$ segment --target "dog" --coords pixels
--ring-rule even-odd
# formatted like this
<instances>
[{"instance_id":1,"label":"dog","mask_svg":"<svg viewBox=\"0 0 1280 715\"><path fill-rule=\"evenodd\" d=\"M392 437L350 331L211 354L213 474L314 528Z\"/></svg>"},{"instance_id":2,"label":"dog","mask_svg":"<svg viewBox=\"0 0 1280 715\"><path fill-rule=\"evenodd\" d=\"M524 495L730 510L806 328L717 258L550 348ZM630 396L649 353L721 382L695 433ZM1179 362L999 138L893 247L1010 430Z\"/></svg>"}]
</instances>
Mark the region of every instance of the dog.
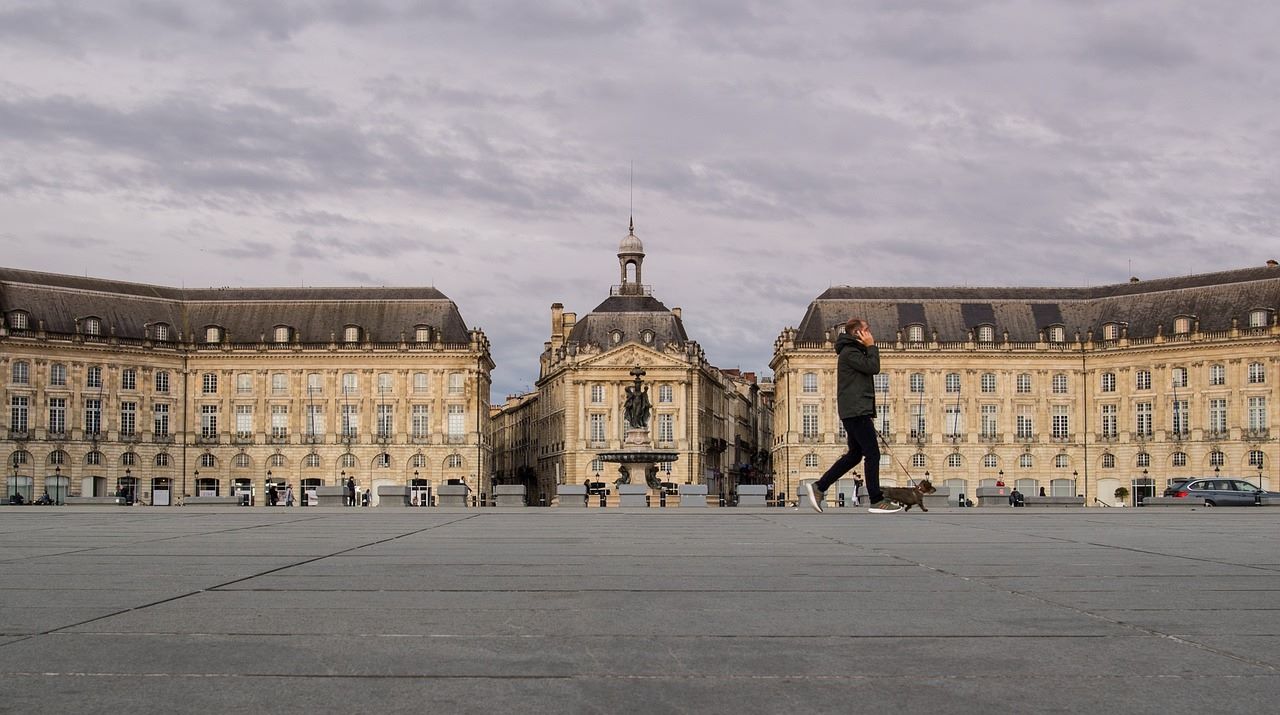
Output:
<instances>
[{"instance_id":1,"label":"dog","mask_svg":"<svg viewBox=\"0 0 1280 715\"><path fill-rule=\"evenodd\" d=\"M900 504L905 507L904 511L909 511L912 506L919 506L921 511L925 512L929 510L923 505L923 495L935 493L936 489L927 478L918 482L915 487L882 487L883 497Z\"/></svg>"}]
</instances>

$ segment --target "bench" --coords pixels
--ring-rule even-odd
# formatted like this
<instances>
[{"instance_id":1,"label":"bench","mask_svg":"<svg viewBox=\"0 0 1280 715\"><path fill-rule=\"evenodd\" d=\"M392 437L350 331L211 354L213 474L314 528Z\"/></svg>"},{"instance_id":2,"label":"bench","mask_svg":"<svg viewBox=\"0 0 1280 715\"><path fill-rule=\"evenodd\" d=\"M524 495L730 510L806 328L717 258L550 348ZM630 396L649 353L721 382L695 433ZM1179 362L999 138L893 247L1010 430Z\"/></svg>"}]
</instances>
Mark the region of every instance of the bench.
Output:
<instances>
[{"instance_id":1,"label":"bench","mask_svg":"<svg viewBox=\"0 0 1280 715\"><path fill-rule=\"evenodd\" d=\"M562 507L585 508L587 505L587 499L588 487L584 484L562 484L557 486L556 493L557 506Z\"/></svg>"},{"instance_id":2,"label":"bench","mask_svg":"<svg viewBox=\"0 0 1280 715\"><path fill-rule=\"evenodd\" d=\"M739 484L737 488L737 506L742 507L763 507L767 506L766 501L768 486L761 484Z\"/></svg>"},{"instance_id":3,"label":"bench","mask_svg":"<svg viewBox=\"0 0 1280 715\"><path fill-rule=\"evenodd\" d=\"M1070 496L1024 496L1024 505L1027 507L1084 507L1085 503L1084 497Z\"/></svg>"},{"instance_id":4,"label":"bench","mask_svg":"<svg viewBox=\"0 0 1280 715\"><path fill-rule=\"evenodd\" d=\"M678 488L679 490L679 507L684 508L707 508L707 485L703 484L680 484Z\"/></svg>"},{"instance_id":5,"label":"bench","mask_svg":"<svg viewBox=\"0 0 1280 715\"><path fill-rule=\"evenodd\" d=\"M470 502L469 495L470 491L466 485L456 484L446 484L440 486L437 490L437 505L441 507L468 507Z\"/></svg>"},{"instance_id":6,"label":"bench","mask_svg":"<svg viewBox=\"0 0 1280 715\"><path fill-rule=\"evenodd\" d=\"M498 484L500 485L494 485L493 490L495 505L499 507L526 507L526 487L522 485Z\"/></svg>"}]
</instances>

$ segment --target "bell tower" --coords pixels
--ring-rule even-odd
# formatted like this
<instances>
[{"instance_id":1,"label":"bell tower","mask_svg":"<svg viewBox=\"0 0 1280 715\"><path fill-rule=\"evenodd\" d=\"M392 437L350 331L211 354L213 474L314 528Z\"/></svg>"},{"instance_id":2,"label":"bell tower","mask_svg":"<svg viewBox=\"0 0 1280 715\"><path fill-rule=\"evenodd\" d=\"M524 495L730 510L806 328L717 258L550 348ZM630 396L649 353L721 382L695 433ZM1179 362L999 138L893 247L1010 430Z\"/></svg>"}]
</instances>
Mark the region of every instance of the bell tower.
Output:
<instances>
[{"instance_id":1,"label":"bell tower","mask_svg":"<svg viewBox=\"0 0 1280 715\"><path fill-rule=\"evenodd\" d=\"M629 234L621 241L617 255L619 260L621 279L618 295L644 295L645 291L642 281L642 265L645 256L642 241L634 234L634 220L632 216L629 221Z\"/></svg>"}]
</instances>

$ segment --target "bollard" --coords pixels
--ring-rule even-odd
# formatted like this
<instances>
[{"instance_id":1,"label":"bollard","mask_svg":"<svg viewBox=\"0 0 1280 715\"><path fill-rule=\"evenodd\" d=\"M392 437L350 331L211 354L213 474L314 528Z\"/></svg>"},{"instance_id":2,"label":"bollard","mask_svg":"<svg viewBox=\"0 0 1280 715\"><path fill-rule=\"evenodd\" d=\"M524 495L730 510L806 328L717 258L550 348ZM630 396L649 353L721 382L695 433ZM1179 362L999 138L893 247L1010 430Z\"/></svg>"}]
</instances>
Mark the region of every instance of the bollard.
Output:
<instances>
[{"instance_id":1,"label":"bollard","mask_svg":"<svg viewBox=\"0 0 1280 715\"><path fill-rule=\"evenodd\" d=\"M607 503L607 497L608 489L600 494L600 507L606 507Z\"/></svg>"},{"instance_id":2,"label":"bollard","mask_svg":"<svg viewBox=\"0 0 1280 715\"><path fill-rule=\"evenodd\" d=\"M667 503L667 496L664 488L660 493L660 507L666 507Z\"/></svg>"},{"instance_id":3,"label":"bollard","mask_svg":"<svg viewBox=\"0 0 1280 715\"><path fill-rule=\"evenodd\" d=\"M842 508L845 507L845 500L846 498L844 492L839 492L837 500L838 507Z\"/></svg>"}]
</instances>

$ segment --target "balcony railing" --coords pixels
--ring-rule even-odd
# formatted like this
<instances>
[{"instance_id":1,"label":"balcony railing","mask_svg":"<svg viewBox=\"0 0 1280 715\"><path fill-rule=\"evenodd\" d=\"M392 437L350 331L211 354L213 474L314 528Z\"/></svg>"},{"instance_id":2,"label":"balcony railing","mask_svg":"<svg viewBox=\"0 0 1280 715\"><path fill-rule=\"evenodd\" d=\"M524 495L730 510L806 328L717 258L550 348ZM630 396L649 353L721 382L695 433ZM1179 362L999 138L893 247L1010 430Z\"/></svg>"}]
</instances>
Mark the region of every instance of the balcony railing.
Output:
<instances>
[{"instance_id":1,"label":"balcony railing","mask_svg":"<svg viewBox=\"0 0 1280 715\"><path fill-rule=\"evenodd\" d=\"M218 435L198 434L195 438L195 443L202 445L217 445L219 441Z\"/></svg>"},{"instance_id":2,"label":"balcony railing","mask_svg":"<svg viewBox=\"0 0 1280 715\"><path fill-rule=\"evenodd\" d=\"M1004 439L1002 434L991 432L980 432L978 437L980 443L1002 443Z\"/></svg>"},{"instance_id":3,"label":"balcony railing","mask_svg":"<svg viewBox=\"0 0 1280 715\"><path fill-rule=\"evenodd\" d=\"M1104 443L1114 443L1118 441L1118 434L1114 433L1096 433L1094 436L1095 442Z\"/></svg>"},{"instance_id":4,"label":"balcony railing","mask_svg":"<svg viewBox=\"0 0 1280 715\"><path fill-rule=\"evenodd\" d=\"M8 433L10 440L30 440L30 430L16 430L10 429Z\"/></svg>"},{"instance_id":5,"label":"balcony railing","mask_svg":"<svg viewBox=\"0 0 1280 715\"><path fill-rule=\"evenodd\" d=\"M1263 440L1270 439L1269 428L1262 427L1264 428L1250 428L1243 431L1244 438L1250 440Z\"/></svg>"},{"instance_id":6,"label":"balcony railing","mask_svg":"<svg viewBox=\"0 0 1280 715\"><path fill-rule=\"evenodd\" d=\"M1051 434L1050 439L1051 443L1069 443L1074 441L1074 435L1067 433L1061 433L1057 434Z\"/></svg>"},{"instance_id":7,"label":"balcony railing","mask_svg":"<svg viewBox=\"0 0 1280 715\"><path fill-rule=\"evenodd\" d=\"M141 435L136 432L132 432L128 433L119 433L119 441L127 443L136 443L141 441Z\"/></svg>"},{"instance_id":8,"label":"balcony railing","mask_svg":"<svg viewBox=\"0 0 1280 715\"><path fill-rule=\"evenodd\" d=\"M1020 431L1016 433L1015 440L1021 442L1033 442L1037 441L1037 437L1036 433L1027 431Z\"/></svg>"},{"instance_id":9,"label":"balcony railing","mask_svg":"<svg viewBox=\"0 0 1280 715\"><path fill-rule=\"evenodd\" d=\"M1213 441L1223 441L1229 439L1229 431L1206 430L1204 437L1206 440Z\"/></svg>"},{"instance_id":10,"label":"balcony railing","mask_svg":"<svg viewBox=\"0 0 1280 715\"><path fill-rule=\"evenodd\" d=\"M288 444L289 440L288 433L282 434L271 434L268 438L268 443L277 445L284 444Z\"/></svg>"},{"instance_id":11,"label":"balcony railing","mask_svg":"<svg viewBox=\"0 0 1280 715\"><path fill-rule=\"evenodd\" d=\"M253 444L254 440L252 433L236 433L232 438L232 443L238 445L248 445Z\"/></svg>"},{"instance_id":12,"label":"balcony railing","mask_svg":"<svg viewBox=\"0 0 1280 715\"><path fill-rule=\"evenodd\" d=\"M174 435L170 434L153 434L151 440L153 443L162 444L172 444L175 440Z\"/></svg>"}]
</instances>

